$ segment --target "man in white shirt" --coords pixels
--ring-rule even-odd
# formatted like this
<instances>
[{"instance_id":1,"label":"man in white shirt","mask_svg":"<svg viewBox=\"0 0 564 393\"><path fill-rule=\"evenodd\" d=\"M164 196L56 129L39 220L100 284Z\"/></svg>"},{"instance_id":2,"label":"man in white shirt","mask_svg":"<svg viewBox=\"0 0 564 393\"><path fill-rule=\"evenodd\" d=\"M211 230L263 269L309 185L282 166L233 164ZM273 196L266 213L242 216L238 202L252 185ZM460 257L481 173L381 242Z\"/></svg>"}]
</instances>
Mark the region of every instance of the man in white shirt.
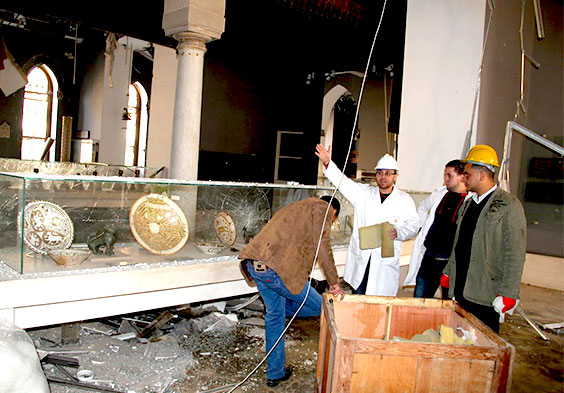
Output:
<instances>
[{"instance_id":1,"label":"man in white shirt","mask_svg":"<svg viewBox=\"0 0 564 393\"><path fill-rule=\"evenodd\" d=\"M399 261L401 249L401 242L408 239L416 234L419 228L419 222L414 201L407 193L398 189L395 185L399 170L396 160L388 154L384 155L378 162L376 166L376 176L377 186L355 182L344 175L331 160L331 154L324 146L317 144L315 153L323 163L324 174L352 204L354 208L353 230L350 241L344 275L344 279L353 289L353 294L360 294L390 296L396 296L399 284ZM394 244L394 254L390 257L382 257L382 246L370 249L361 249L359 241L359 228L378 224L388 222L394 226L387 234Z\"/></svg>"}]
</instances>

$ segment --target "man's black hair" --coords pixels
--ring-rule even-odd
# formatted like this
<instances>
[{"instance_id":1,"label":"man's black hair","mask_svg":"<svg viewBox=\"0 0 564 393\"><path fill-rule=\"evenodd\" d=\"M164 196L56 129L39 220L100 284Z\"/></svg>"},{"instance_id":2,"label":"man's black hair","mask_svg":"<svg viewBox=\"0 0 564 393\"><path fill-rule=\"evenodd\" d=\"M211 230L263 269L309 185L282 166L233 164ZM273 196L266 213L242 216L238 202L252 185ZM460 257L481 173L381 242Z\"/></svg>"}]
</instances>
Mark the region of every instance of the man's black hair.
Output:
<instances>
[{"instance_id":1,"label":"man's black hair","mask_svg":"<svg viewBox=\"0 0 564 393\"><path fill-rule=\"evenodd\" d=\"M458 175L462 175L464 173L464 169L465 163L464 164L461 160L455 159L457 160L452 160L448 162L445 166L445 168L452 167L456 171Z\"/></svg>"},{"instance_id":2,"label":"man's black hair","mask_svg":"<svg viewBox=\"0 0 564 393\"><path fill-rule=\"evenodd\" d=\"M340 203L337 198L333 198L331 201L331 196L329 195L325 195L320 198L328 203L330 203L333 208L334 208L336 212L336 216L338 216L340 211Z\"/></svg>"}]
</instances>

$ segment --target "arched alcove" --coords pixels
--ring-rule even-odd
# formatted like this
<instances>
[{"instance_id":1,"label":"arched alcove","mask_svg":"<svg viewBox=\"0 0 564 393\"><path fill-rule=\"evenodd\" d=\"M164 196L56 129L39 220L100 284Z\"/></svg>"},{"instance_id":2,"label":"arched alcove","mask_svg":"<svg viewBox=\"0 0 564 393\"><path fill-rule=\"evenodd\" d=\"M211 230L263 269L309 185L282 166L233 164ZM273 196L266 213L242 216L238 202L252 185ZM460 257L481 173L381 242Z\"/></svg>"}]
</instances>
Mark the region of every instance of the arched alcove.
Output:
<instances>
[{"instance_id":1,"label":"arched alcove","mask_svg":"<svg viewBox=\"0 0 564 393\"><path fill-rule=\"evenodd\" d=\"M129 86L129 91L127 111L126 140L124 164L131 166L145 166L146 157L147 135L148 113L147 109L148 97L146 91L140 82L135 82Z\"/></svg>"},{"instance_id":2,"label":"arched alcove","mask_svg":"<svg viewBox=\"0 0 564 393\"><path fill-rule=\"evenodd\" d=\"M59 88L59 84L52 70L46 64L41 64L32 67L27 75L28 82L24 89L22 127L21 158L38 160L44 158L54 161L55 155L57 132L58 92ZM46 148L50 148L47 154Z\"/></svg>"}]
</instances>

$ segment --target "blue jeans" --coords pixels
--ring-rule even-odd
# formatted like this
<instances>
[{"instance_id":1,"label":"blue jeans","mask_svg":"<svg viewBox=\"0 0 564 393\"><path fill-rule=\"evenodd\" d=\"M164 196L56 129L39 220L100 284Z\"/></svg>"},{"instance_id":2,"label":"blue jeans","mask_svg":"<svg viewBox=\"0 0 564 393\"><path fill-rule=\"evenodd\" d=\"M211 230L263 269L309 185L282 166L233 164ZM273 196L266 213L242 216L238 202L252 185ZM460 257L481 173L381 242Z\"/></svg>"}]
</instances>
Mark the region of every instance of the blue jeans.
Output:
<instances>
[{"instance_id":1,"label":"blue jeans","mask_svg":"<svg viewBox=\"0 0 564 393\"><path fill-rule=\"evenodd\" d=\"M434 256L428 253L425 253L422 259L420 268L416 278L416 284L414 293L414 297L419 298L433 298L436 291L440 284L440 280L443 270L448 262L448 258L442 258ZM446 296L443 289L442 298L444 299L448 299L448 290Z\"/></svg>"},{"instance_id":2,"label":"blue jeans","mask_svg":"<svg viewBox=\"0 0 564 393\"><path fill-rule=\"evenodd\" d=\"M253 276L266 308L265 324L266 338L266 352L268 353L284 330L287 316L292 317L306 296L308 285L307 282L300 294L295 295L288 291L283 282L276 272L268 267L266 271L255 271L253 264L247 261L248 272ZM283 377L285 372L285 361L284 338L283 337L267 359L267 369L266 373L268 379L274 379ZM306 302L298 314L299 317L304 317L319 316L321 312L321 305L322 299L320 295L314 288L310 288Z\"/></svg>"}]
</instances>

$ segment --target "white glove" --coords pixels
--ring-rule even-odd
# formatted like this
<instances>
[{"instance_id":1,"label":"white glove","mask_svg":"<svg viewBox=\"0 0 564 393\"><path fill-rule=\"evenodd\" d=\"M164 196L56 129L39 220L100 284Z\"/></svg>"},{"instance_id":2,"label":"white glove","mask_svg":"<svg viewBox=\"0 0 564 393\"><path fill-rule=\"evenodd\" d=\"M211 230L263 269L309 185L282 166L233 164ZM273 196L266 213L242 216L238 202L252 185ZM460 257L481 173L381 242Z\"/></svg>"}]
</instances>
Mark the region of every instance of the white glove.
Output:
<instances>
[{"instance_id":1,"label":"white glove","mask_svg":"<svg viewBox=\"0 0 564 393\"><path fill-rule=\"evenodd\" d=\"M505 317L506 314L512 315L519 303L519 299L513 299L497 295L492 304L496 312L500 314L499 322L503 324Z\"/></svg>"}]
</instances>

